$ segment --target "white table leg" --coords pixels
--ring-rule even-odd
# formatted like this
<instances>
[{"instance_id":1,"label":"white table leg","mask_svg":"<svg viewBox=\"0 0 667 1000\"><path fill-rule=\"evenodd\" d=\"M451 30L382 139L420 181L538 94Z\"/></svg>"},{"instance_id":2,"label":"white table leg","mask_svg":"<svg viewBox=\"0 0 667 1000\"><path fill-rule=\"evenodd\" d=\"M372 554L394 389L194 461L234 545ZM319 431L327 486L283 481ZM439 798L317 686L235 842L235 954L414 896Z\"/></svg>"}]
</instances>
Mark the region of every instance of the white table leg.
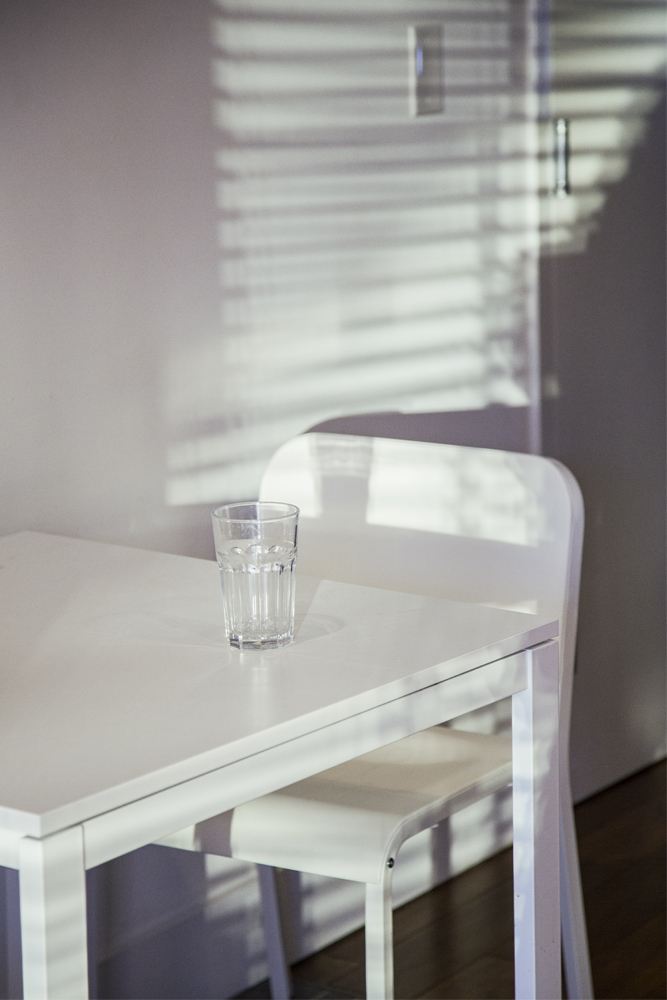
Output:
<instances>
[{"instance_id":1,"label":"white table leg","mask_svg":"<svg viewBox=\"0 0 667 1000\"><path fill-rule=\"evenodd\" d=\"M86 923L86 887L82 827L73 827L40 840L27 837L21 840L19 862L22 952L23 958L23 987L25 1000L86 1000L88 993Z\"/></svg>"},{"instance_id":2,"label":"white table leg","mask_svg":"<svg viewBox=\"0 0 667 1000\"><path fill-rule=\"evenodd\" d=\"M515 942L515 988L517 1000L555 1000L561 996L559 874L558 753L558 642L550 641L528 652L528 688L512 696L513 767L514 889Z\"/></svg>"}]
</instances>

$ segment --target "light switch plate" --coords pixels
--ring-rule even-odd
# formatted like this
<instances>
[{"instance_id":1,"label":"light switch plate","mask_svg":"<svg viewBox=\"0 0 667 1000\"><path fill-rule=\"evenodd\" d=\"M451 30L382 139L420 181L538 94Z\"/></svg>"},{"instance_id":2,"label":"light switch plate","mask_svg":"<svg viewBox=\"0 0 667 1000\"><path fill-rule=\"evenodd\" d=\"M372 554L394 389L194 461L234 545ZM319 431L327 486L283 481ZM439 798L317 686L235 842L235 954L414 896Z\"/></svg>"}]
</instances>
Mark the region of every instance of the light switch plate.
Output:
<instances>
[{"instance_id":1,"label":"light switch plate","mask_svg":"<svg viewBox=\"0 0 667 1000\"><path fill-rule=\"evenodd\" d=\"M408 29L409 63L409 84L410 112L413 116L418 116L443 113L442 59L442 24L437 24L411 25Z\"/></svg>"}]
</instances>

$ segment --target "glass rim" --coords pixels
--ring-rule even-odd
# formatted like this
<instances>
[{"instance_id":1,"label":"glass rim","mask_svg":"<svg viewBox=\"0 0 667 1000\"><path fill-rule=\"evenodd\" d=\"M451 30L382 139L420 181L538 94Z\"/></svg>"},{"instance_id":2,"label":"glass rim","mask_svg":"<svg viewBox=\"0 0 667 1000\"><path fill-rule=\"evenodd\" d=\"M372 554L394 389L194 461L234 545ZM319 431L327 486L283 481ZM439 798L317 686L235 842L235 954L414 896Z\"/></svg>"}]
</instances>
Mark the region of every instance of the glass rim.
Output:
<instances>
[{"instance_id":1,"label":"glass rim","mask_svg":"<svg viewBox=\"0 0 667 1000\"><path fill-rule=\"evenodd\" d=\"M225 504L212 511L212 516L220 521L244 523L259 522L263 523L290 519L298 516L300 511L296 505L277 501L267 501L247 500ZM236 508L255 507L259 516L251 517L235 517L228 513ZM271 516L260 516L260 508L276 508L281 509L283 513L275 513Z\"/></svg>"}]
</instances>

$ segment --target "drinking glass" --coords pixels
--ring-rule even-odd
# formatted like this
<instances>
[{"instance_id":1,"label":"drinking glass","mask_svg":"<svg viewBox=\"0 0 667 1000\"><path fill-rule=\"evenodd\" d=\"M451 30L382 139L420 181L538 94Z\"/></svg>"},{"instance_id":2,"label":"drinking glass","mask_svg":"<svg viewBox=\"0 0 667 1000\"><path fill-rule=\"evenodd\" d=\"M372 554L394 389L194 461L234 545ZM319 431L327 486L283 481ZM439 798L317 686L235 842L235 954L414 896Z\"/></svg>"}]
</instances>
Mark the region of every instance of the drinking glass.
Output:
<instances>
[{"instance_id":1,"label":"drinking glass","mask_svg":"<svg viewBox=\"0 0 667 1000\"><path fill-rule=\"evenodd\" d=\"M299 509L289 503L259 502L228 503L212 512L216 555L221 575L226 635L231 645L240 649L262 649L282 647L292 641L294 625L295 575L294 570L297 552L297 532Z\"/></svg>"}]
</instances>

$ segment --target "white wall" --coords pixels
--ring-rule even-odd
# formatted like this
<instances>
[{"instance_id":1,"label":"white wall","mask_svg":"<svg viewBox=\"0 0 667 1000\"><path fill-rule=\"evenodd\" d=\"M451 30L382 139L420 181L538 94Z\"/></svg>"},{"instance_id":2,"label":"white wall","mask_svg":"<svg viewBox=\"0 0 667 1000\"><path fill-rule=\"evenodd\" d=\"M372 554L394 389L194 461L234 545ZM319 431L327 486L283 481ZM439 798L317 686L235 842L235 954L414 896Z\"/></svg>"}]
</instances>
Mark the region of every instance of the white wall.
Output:
<instances>
[{"instance_id":1,"label":"white wall","mask_svg":"<svg viewBox=\"0 0 667 1000\"><path fill-rule=\"evenodd\" d=\"M176 346L216 327L219 304L215 218L215 137L211 111L210 56L210 8L207 0L114 0L110 2L19 0L1 5L0 109L4 139L0 150L2 246L0 406L0 532L29 528L163 549L199 549L197 516L189 520L164 505L166 432L164 414L165 369Z\"/></svg>"}]
</instances>

